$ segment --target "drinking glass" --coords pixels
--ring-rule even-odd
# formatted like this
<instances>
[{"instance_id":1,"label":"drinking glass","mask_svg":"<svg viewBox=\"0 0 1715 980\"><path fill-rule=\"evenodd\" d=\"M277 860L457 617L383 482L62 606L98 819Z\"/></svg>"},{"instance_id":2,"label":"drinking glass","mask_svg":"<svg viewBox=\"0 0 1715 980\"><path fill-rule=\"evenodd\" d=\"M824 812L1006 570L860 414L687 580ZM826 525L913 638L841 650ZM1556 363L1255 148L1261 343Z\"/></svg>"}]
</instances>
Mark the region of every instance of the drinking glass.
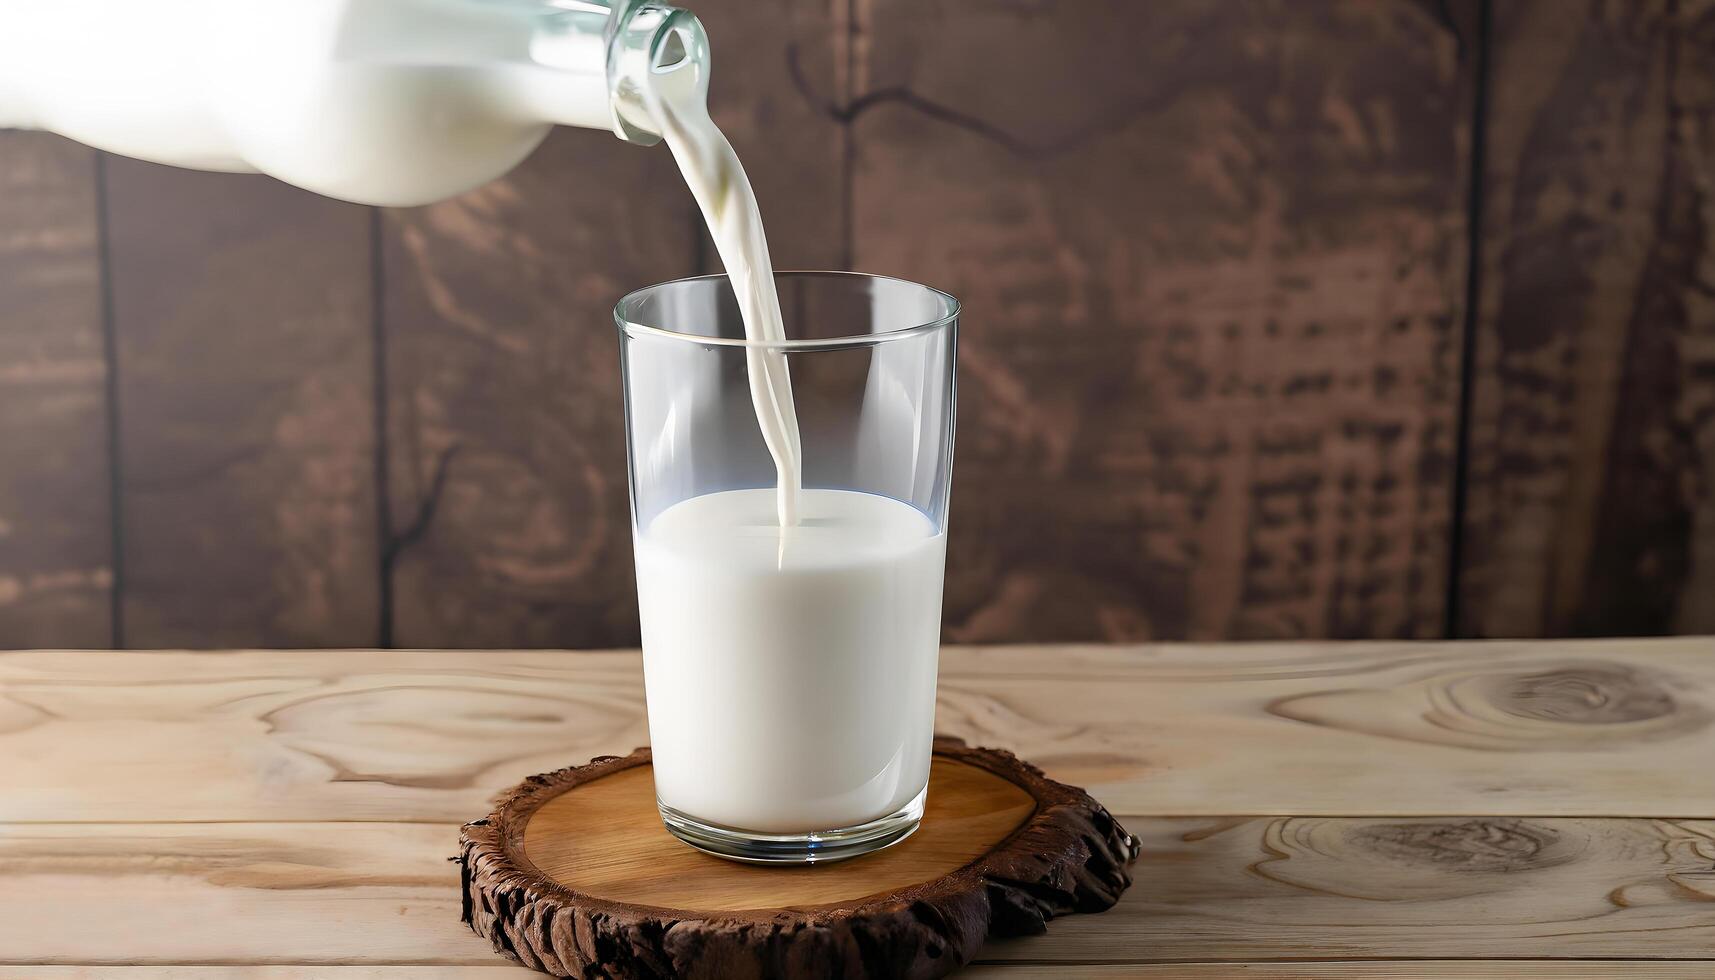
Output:
<instances>
[{"instance_id":1,"label":"drinking glass","mask_svg":"<svg viewBox=\"0 0 1715 980\"><path fill-rule=\"evenodd\" d=\"M614 311L621 338L633 525L649 724L658 807L668 830L696 848L740 861L809 863L843 859L886 847L915 831L923 815L930 766L954 423L957 302L947 293L900 279L851 273L789 272L775 276L788 334L782 342L748 340L728 278L714 275L647 287L622 298ZM777 516L777 471L753 405L751 370L788 370L801 447L802 483L797 523L783 528Z\"/></svg>"}]
</instances>

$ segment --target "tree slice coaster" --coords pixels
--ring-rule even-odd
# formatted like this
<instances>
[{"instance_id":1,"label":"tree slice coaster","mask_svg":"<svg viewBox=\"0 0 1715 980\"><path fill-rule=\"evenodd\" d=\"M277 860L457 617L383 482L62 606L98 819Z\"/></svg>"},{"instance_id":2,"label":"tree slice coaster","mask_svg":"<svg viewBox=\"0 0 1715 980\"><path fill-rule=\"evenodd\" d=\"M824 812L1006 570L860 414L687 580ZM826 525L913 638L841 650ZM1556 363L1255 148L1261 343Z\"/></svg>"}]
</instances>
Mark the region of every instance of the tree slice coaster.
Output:
<instances>
[{"instance_id":1,"label":"tree slice coaster","mask_svg":"<svg viewBox=\"0 0 1715 980\"><path fill-rule=\"evenodd\" d=\"M463 827L460 857L464 920L500 952L534 969L559 976L629 978L940 977L967 963L987 938L1039 934L1058 913L1105 911L1129 886L1139 843L1083 790L1056 782L1009 753L937 738L924 821L914 836L878 853L823 866L761 866L707 856L672 837L661 824L655 801L648 748L529 778L502 797L492 815Z\"/></svg>"}]
</instances>

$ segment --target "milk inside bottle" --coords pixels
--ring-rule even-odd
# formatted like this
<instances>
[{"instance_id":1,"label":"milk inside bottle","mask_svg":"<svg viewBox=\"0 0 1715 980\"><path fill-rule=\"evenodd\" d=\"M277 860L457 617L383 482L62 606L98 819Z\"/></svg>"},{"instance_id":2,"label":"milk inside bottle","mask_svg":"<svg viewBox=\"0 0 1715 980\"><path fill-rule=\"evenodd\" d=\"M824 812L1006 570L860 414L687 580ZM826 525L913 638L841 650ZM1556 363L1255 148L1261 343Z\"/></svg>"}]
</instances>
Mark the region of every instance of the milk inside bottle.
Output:
<instances>
[{"instance_id":1,"label":"milk inside bottle","mask_svg":"<svg viewBox=\"0 0 1715 980\"><path fill-rule=\"evenodd\" d=\"M651 145L659 138L638 98L642 75L698 70L681 41L697 24L687 11L638 0L133 0L0 0L0 127L47 129L111 152L178 166L263 173L328 196L374 205L416 205L444 199L502 175L526 157L556 124L610 130L623 139Z\"/></svg>"}]
</instances>

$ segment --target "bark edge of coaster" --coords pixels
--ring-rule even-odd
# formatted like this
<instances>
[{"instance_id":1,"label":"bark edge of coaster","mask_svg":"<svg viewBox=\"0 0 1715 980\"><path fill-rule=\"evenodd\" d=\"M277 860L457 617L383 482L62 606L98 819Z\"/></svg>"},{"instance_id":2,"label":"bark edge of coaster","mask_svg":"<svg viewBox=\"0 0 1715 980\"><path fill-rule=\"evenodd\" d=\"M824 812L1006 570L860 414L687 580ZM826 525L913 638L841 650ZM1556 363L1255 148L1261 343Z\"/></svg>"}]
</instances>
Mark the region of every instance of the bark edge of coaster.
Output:
<instances>
[{"instance_id":1,"label":"bark edge of coaster","mask_svg":"<svg viewBox=\"0 0 1715 980\"><path fill-rule=\"evenodd\" d=\"M879 853L825 866L790 868L748 866L703 855L668 835L654 809L649 748L527 778L499 798L491 815L463 826L460 845L462 920L498 952L533 969L561 977L939 977L965 965L987 939L1042 933L1055 915L1108 910L1130 885L1139 842L1083 790L1057 782L1007 751L970 746L943 735L935 740L928 813L919 834ZM598 862L563 846L585 832L601 848ZM876 885L919 875L930 876L877 891ZM549 805L582 787L586 796ZM531 828L546 806L554 816ZM663 901L678 892L690 897L686 902ZM966 817L957 806L983 811Z\"/></svg>"}]
</instances>

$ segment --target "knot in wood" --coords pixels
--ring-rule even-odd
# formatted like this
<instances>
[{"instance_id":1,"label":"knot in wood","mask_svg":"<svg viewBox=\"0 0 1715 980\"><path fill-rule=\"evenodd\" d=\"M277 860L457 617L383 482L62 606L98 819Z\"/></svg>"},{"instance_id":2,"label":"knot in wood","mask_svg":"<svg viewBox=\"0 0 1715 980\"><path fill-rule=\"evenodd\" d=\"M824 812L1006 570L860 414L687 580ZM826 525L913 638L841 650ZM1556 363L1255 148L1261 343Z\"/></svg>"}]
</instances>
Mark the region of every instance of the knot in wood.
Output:
<instances>
[{"instance_id":1,"label":"knot in wood","mask_svg":"<svg viewBox=\"0 0 1715 980\"><path fill-rule=\"evenodd\" d=\"M1632 723L1663 718L1674 713L1676 706L1672 695L1656 681L1635 671L1618 667L1577 667L1514 677L1496 691L1497 706L1508 713L1523 718L1573 724L1596 725Z\"/></svg>"},{"instance_id":2,"label":"knot in wood","mask_svg":"<svg viewBox=\"0 0 1715 980\"><path fill-rule=\"evenodd\" d=\"M1517 820L1473 819L1454 822L1418 822L1366 825L1351 830L1352 842L1400 863L1430 865L1442 870L1478 872L1504 872L1546 867L1561 863L1561 859L1546 860L1543 852L1559 841L1561 835L1554 829Z\"/></svg>"}]
</instances>

